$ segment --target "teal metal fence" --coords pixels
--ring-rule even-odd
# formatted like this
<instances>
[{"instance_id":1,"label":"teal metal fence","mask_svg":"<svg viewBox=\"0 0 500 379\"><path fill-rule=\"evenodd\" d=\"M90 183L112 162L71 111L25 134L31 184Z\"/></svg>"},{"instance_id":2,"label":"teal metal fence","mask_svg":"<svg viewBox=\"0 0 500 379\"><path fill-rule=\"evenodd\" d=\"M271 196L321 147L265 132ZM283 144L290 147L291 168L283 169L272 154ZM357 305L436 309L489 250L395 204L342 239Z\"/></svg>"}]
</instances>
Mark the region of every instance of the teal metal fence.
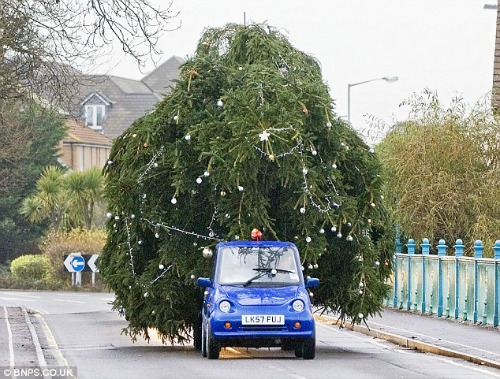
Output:
<instances>
[{"instance_id":1,"label":"teal metal fence","mask_svg":"<svg viewBox=\"0 0 500 379\"><path fill-rule=\"evenodd\" d=\"M430 254L431 246L428 239L424 238L420 244L420 250L413 239L409 239L407 245L407 253L401 253L401 244L397 244L397 251L394 257L394 275L392 279L392 298L388 299L385 305L416 312L495 326L499 326L500 266L500 240L496 240L493 250L493 258L483 258L484 247L481 241L476 241L474 245L474 257L467 257L463 255L465 247L460 239L456 241L453 250L454 255L447 255L447 246L445 240L440 240L437 249L437 254Z\"/></svg>"}]
</instances>

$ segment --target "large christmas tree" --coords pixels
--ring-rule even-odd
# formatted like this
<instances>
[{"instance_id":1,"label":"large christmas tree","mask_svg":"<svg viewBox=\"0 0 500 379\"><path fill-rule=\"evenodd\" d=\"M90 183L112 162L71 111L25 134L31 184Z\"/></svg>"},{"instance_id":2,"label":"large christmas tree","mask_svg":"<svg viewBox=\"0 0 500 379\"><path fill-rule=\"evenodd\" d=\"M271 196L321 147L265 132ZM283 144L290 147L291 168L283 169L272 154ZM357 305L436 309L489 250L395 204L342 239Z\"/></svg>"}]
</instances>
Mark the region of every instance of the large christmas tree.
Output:
<instances>
[{"instance_id":1,"label":"large christmas tree","mask_svg":"<svg viewBox=\"0 0 500 379\"><path fill-rule=\"evenodd\" d=\"M156 329L163 339L186 341L193 333L201 306L202 293L194 278L209 275L211 266L209 250L220 240L249 239L252 228L263 230L264 239L293 241L300 250L305 275L319 277L322 283L313 296L313 303L358 322L379 311L388 287L385 283L391 272L393 234L381 195L380 164L373 152L351 128L334 113L332 100L317 61L293 47L283 35L266 25L228 25L223 28L209 29L202 35L194 56L182 65L180 77L172 91L150 114L135 122L114 144L107 167L107 194L110 208L109 237L101 258L101 270L116 296L114 307L124 313L129 324L126 330L134 340L139 334L148 338L148 328Z\"/></svg>"}]
</instances>

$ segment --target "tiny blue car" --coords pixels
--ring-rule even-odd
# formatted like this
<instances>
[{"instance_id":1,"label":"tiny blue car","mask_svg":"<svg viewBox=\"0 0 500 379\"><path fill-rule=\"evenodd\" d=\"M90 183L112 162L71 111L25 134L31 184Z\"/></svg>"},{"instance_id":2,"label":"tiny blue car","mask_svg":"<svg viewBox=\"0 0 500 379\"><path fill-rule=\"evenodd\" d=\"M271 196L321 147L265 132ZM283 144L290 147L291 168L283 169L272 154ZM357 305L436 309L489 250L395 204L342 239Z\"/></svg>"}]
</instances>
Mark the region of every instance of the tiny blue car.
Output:
<instances>
[{"instance_id":1,"label":"tiny blue car","mask_svg":"<svg viewBox=\"0 0 500 379\"><path fill-rule=\"evenodd\" d=\"M222 347L280 347L285 350L294 350L295 356L313 360L315 356L315 325L308 289L319 286L319 279L311 278L304 281L298 250L293 243L287 242L255 240L257 241L240 241L222 242L216 245L215 250L213 271L210 278L198 278L198 285L205 289L202 311L201 348L203 356L212 359L218 359Z\"/></svg>"}]
</instances>

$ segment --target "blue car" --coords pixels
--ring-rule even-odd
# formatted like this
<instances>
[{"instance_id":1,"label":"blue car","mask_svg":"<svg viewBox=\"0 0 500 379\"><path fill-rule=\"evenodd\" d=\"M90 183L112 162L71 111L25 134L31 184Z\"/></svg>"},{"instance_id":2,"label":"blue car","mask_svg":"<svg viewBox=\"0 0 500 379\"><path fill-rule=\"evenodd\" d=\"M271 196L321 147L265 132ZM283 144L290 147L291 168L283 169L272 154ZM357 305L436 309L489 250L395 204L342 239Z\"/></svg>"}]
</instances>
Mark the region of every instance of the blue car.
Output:
<instances>
[{"instance_id":1,"label":"blue car","mask_svg":"<svg viewBox=\"0 0 500 379\"><path fill-rule=\"evenodd\" d=\"M212 359L218 359L222 347L280 347L286 350L294 350L295 356L313 360L315 356L315 324L307 287L313 288L319 286L319 279L311 278L304 281L297 247L291 242L265 241L256 241L242 241L220 242L215 249L215 264L211 278L198 278L198 285L205 289L202 313L201 348L203 356Z\"/></svg>"}]
</instances>

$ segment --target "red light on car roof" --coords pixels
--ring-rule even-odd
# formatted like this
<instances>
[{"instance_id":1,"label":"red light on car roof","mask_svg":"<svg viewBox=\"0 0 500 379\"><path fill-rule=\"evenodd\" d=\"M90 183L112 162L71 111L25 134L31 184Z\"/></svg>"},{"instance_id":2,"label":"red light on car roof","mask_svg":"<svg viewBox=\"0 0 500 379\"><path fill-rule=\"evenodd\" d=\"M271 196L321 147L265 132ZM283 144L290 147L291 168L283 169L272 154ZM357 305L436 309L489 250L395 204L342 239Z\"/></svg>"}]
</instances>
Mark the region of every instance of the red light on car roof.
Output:
<instances>
[{"instance_id":1,"label":"red light on car roof","mask_svg":"<svg viewBox=\"0 0 500 379\"><path fill-rule=\"evenodd\" d=\"M261 231L257 229L253 229L251 233L251 239L253 240L257 240L257 241L262 239L262 233Z\"/></svg>"}]
</instances>

